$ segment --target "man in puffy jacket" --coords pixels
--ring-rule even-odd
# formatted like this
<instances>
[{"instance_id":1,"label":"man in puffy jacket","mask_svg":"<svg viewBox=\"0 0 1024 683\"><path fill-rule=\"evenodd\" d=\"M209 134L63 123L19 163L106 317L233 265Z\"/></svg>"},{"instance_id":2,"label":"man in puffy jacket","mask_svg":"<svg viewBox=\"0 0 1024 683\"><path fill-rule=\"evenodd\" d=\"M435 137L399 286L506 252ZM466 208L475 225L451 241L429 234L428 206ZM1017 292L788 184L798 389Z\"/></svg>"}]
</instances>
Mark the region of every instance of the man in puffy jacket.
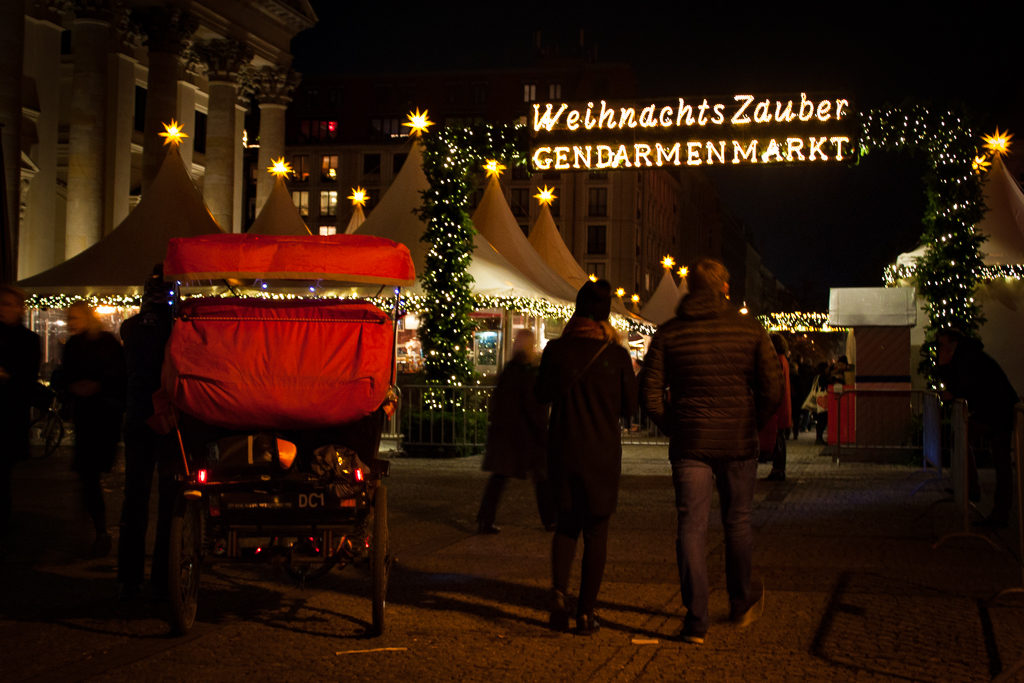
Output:
<instances>
[{"instance_id":1,"label":"man in puffy jacket","mask_svg":"<svg viewBox=\"0 0 1024 683\"><path fill-rule=\"evenodd\" d=\"M726 543L726 568L731 620L745 626L763 611L763 586L751 587L753 532L750 519L756 476L758 449L757 433L781 401L783 382L780 366L768 336L756 320L737 311L727 300L729 272L719 261L705 259L691 269L688 281L690 292L680 303L675 318L663 324L653 336L641 378L642 402L648 414L670 438L669 455L672 467L678 517L677 555L683 604L687 610L680 638L691 644L703 644L709 623L706 537L713 487L718 489Z\"/></svg>"}]
</instances>

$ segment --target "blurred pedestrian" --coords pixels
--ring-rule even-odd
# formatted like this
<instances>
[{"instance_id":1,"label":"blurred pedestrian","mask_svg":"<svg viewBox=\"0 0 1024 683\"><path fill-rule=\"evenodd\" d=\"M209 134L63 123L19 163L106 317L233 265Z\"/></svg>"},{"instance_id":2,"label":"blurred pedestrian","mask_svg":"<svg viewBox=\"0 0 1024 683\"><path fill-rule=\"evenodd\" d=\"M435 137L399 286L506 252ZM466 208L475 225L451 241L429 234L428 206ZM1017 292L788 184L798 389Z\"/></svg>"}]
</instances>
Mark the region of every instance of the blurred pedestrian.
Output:
<instances>
[{"instance_id":1,"label":"blurred pedestrian","mask_svg":"<svg viewBox=\"0 0 1024 683\"><path fill-rule=\"evenodd\" d=\"M539 400L551 404L548 438L549 474L557 510L556 530L552 542L552 593L549 624L555 630L569 630L567 589L578 538L582 532L584 544L579 595L576 612L576 634L589 635L599 629L595 608L606 561L609 520L616 507L621 466L621 437L620 418L629 421L635 408L637 385L630 358L608 320L611 302L611 287L605 279L585 283L577 295L575 311L559 339L551 341L543 351L537 390Z\"/></svg>"},{"instance_id":2,"label":"blurred pedestrian","mask_svg":"<svg viewBox=\"0 0 1024 683\"><path fill-rule=\"evenodd\" d=\"M783 397L777 409L760 431L758 437L761 457L765 457L765 462L772 462L771 472L765 477L766 481L780 482L785 481L787 453L786 434L793 426L790 375L788 359L788 345L780 333L771 333L770 339L777 356L781 369L784 382Z\"/></svg>"},{"instance_id":3,"label":"blurred pedestrian","mask_svg":"<svg viewBox=\"0 0 1024 683\"><path fill-rule=\"evenodd\" d=\"M0 285L0 555L5 547L10 529L12 506L11 478L14 463L28 458L30 454L29 431L31 402L37 383L40 361L40 338L23 325L25 293L16 287L9 285Z\"/></svg>"},{"instance_id":4,"label":"blurred pedestrian","mask_svg":"<svg viewBox=\"0 0 1024 683\"><path fill-rule=\"evenodd\" d=\"M725 539L726 585L730 602L730 620L744 626L759 616L764 604L764 588L751 586L753 531L751 517L758 458L758 430L766 423L782 399L783 381L780 364L767 334L756 320L740 314L728 301L729 273L720 262L706 258L691 268L688 280L690 290L677 307L676 317L661 325L653 336L641 379L643 405L651 419L670 437L669 454L672 470L678 520L676 546L682 598L686 613L680 638L690 644L703 644L710 622L706 539L713 489L718 489Z\"/></svg>"},{"instance_id":5,"label":"blurred pedestrian","mask_svg":"<svg viewBox=\"0 0 1024 683\"><path fill-rule=\"evenodd\" d=\"M1019 399L1017 393L1005 373L995 360L984 351L980 341L966 337L960 330L948 328L938 332L936 336L937 354L937 376L945 383L944 400L965 399L969 410L968 433L973 445L984 439L990 444L992 460L996 477L993 506L989 515L980 525L1001 528L1007 526L1013 498L1013 476L1010 449L1015 406ZM973 449L969 449L968 457L969 491L978 491L972 497L981 498Z\"/></svg>"},{"instance_id":6,"label":"blurred pedestrian","mask_svg":"<svg viewBox=\"0 0 1024 683\"><path fill-rule=\"evenodd\" d=\"M102 475L112 469L120 436L125 397L125 361L122 347L114 335L104 329L94 310L84 302L79 301L70 306L67 313L67 326L71 335L65 343L61 362L52 379L55 388L64 392L65 402L71 409L75 435L75 444L72 466L80 478L84 506L94 525L96 537L92 547L92 556L103 557L110 553L112 541L107 529L106 507L103 495Z\"/></svg>"},{"instance_id":7,"label":"blurred pedestrian","mask_svg":"<svg viewBox=\"0 0 1024 683\"><path fill-rule=\"evenodd\" d=\"M139 595L143 584L147 532L154 471L159 469L158 515L151 573L151 583L154 595L160 596L166 591L167 571L167 555L172 507L174 501L169 436L156 434L146 422L154 413L152 395L159 389L165 347L171 332L172 317L168 288L162 277L162 266L157 266L145 285L139 313L123 322L119 330L124 346L127 376L127 397L124 431L125 465L124 500L121 515L118 549L118 578L121 599L133 599Z\"/></svg>"},{"instance_id":8,"label":"blurred pedestrian","mask_svg":"<svg viewBox=\"0 0 1024 683\"><path fill-rule=\"evenodd\" d=\"M541 523L547 530L553 530L555 515L546 473L547 419L547 407L536 399L536 388L539 360L534 332L521 328L517 333L513 345L513 355L502 371L490 398L488 438L482 469L490 473L477 515L478 533L493 534L501 531L494 523L499 502L509 478L532 478Z\"/></svg>"}]
</instances>

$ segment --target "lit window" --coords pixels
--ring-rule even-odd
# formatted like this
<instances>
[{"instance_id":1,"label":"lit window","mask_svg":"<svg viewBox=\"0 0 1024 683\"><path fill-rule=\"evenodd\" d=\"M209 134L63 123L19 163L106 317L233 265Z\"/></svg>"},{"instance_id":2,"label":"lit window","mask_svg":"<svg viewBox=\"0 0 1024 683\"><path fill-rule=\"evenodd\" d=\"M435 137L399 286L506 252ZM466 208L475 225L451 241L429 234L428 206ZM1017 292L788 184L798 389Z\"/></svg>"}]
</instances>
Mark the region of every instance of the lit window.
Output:
<instances>
[{"instance_id":1,"label":"lit window","mask_svg":"<svg viewBox=\"0 0 1024 683\"><path fill-rule=\"evenodd\" d=\"M320 216L335 216L337 212L338 192L333 190L329 191L320 191Z\"/></svg>"},{"instance_id":2,"label":"lit window","mask_svg":"<svg viewBox=\"0 0 1024 683\"><path fill-rule=\"evenodd\" d=\"M304 154L299 155L293 155L292 160L293 175L292 182L305 182L309 181L310 171L309 156Z\"/></svg>"},{"instance_id":3,"label":"lit window","mask_svg":"<svg viewBox=\"0 0 1024 683\"><path fill-rule=\"evenodd\" d=\"M523 102L532 102L536 101L537 97L536 92L536 84L524 84L523 89Z\"/></svg>"},{"instance_id":4,"label":"lit window","mask_svg":"<svg viewBox=\"0 0 1024 683\"><path fill-rule=\"evenodd\" d=\"M548 89L549 93L548 98L552 100L556 100L561 99L562 95L561 94L562 90L561 88L561 84L557 83L550 84Z\"/></svg>"},{"instance_id":5,"label":"lit window","mask_svg":"<svg viewBox=\"0 0 1024 683\"><path fill-rule=\"evenodd\" d=\"M309 213L309 191L294 191L290 194L292 195L293 203L302 217L308 217Z\"/></svg>"},{"instance_id":6,"label":"lit window","mask_svg":"<svg viewBox=\"0 0 1024 683\"><path fill-rule=\"evenodd\" d=\"M333 181L337 179L338 161L338 155L322 155L321 178L322 181Z\"/></svg>"},{"instance_id":7,"label":"lit window","mask_svg":"<svg viewBox=\"0 0 1024 683\"><path fill-rule=\"evenodd\" d=\"M336 226L330 225L320 225L319 228L319 234L323 236L333 235L337 234L337 230Z\"/></svg>"}]
</instances>

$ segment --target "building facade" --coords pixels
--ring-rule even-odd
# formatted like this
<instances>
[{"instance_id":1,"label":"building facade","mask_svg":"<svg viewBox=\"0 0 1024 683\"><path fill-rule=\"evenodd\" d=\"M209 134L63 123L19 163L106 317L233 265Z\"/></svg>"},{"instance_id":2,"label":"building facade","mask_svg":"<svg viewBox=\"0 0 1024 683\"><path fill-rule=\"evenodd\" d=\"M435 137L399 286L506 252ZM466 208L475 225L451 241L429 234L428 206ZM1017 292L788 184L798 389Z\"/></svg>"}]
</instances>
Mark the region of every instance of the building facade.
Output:
<instances>
[{"instance_id":1,"label":"building facade","mask_svg":"<svg viewBox=\"0 0 1024 683\"><path fill-rule=\"evenodd\" d=\"M164 156L162 124L178 120L187 135L179 148L186 165L222 230L239 232L243 227L245 174L243 156L248 146L261 164L284 153L284 114L299 76L291 71L290 41L296 33L315 24L316 18L307 0L216 0L208 1L30 0L6 3L4 49L21 57L20 78L0 81L6 176L18 182L8 185L10 250L17 280L42 271L88 248L117 226L145 192ZM256 188L255 204L268 195L272 185L261 177ZM258 112L259 129L246 130L246 115Z\"/></svg>"}]
</instances>

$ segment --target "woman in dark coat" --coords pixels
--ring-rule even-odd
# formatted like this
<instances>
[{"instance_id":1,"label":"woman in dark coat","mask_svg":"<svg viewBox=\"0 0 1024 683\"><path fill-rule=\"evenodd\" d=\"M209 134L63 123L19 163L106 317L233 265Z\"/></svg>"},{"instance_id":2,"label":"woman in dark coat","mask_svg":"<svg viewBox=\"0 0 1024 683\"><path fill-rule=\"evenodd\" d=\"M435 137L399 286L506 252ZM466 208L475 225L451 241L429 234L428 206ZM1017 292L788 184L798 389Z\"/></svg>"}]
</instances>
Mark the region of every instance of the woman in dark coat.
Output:
<instances>
[{"instance_id":1,"label":"woman in dark coat","mask_svg":"<svg viewBox=\"0 0 1024 683\"><path fill-rule=\"evenodd\" d=\"M549 624L555 630L568 630L567 587L577 541L581 531L585 540L577 611L577 634L589 635L599 628L593 613L606 561L609 518L616 508L621 462L620 418L629 419L635 411L637 384L628 352L618 343L617 335L608 322L612 289L605 280L584 284L577 297L576 308L560 339L550 342L543 352L537 390L539 400L551 404L548 438L549 475L557 509L557 527L552 543L553 596Z\"/></svg>"},{"instance_id":2,"label":"woman in dark coat","mask_svg":"<svg viewBox=\"0 0 1024 683\"><path fill-rule=\"evenodd\" d=\"M538 510L543 526L549 530L554 530L554 512L546 475L546 462L547 407L536 399L537 370L536 336L530 330L520 329L513 345L513 358L505 365L490 399L488 439L482 469L490 473L477 517L478 533L493 534L501 530L494 525L498 503L510 477L523 479L529 474L533 480Z\"/></svg>"},{"instance_id":3,"label":"woman in dark coat","mask_svg":"<svg viewBox=\"0 0 1024 683\"><path fill-rule=\"evenodd\" d=\"M77 302L68 309L68 328L72 335L65 344L61 364L54 374L53 383L57 389L65 392L65 402L71 406L75 433L75 445L72 466L81 479L84 506L94 522L96 537L92 551L94 556L106 556L111 550L111 537L107 532L105 503L102 488L102 474L112 470L120 437L126 392L125 357L120 343L112 334L104 330L94 311L83 302Z\"/></svg>"}]
</instances>

